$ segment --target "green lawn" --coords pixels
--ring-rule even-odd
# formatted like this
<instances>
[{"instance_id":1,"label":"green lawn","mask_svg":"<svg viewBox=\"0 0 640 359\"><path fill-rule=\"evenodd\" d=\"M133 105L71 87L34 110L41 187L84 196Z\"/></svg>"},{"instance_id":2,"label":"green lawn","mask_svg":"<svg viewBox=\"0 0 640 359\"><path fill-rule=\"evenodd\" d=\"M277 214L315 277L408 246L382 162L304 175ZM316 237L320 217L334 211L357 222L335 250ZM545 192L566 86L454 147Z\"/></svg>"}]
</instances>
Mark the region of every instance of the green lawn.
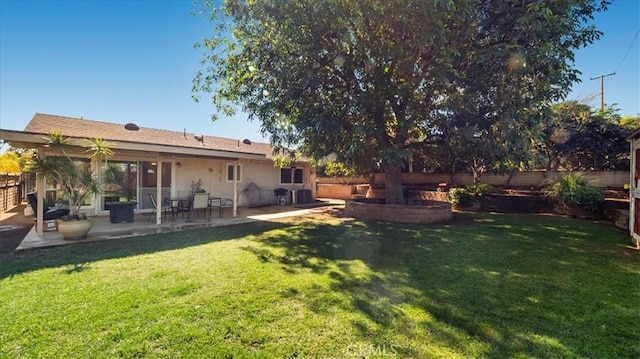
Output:
<instances>
[{"instance_id":1,"label":"green lawn","mask_svg":"<svg viewBox=\"0 0 640 359\"><path fill-rule=\"evenodd\" d=\"M612 227L581 220L548 216L479 214L459 216L453 225L425 226L364 223L330 216L180 232L31 251L0 257L0 358L40 357L44 358L187 357L342 358L346 357L459 358L619 358L640 357L640 253L629 248L628 235Z\"/></svg>"}]
</instances>

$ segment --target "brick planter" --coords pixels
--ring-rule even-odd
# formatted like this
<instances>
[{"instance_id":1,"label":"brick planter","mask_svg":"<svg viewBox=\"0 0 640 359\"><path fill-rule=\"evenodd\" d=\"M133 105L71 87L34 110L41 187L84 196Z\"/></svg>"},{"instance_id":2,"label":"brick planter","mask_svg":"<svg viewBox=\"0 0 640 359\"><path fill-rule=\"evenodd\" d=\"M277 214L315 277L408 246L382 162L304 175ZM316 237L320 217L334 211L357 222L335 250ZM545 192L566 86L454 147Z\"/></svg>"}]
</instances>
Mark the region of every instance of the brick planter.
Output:
<instances>
[{"instance_id":1,"label":"brick planter","mask_svg":"<svg viewBox=\"0 0 640 359\"><path fill-rule=\"evenodd\" d=\"M360 220L367 220L384 221L398 223L408 223L423 224L442 223L451 221L453 217L451 204L447 202L423 201L419 204L405 205L387 205L383 203L379 203L358 201L347 201L345 208L345 214Z\"/></svg>"}]
</instances>

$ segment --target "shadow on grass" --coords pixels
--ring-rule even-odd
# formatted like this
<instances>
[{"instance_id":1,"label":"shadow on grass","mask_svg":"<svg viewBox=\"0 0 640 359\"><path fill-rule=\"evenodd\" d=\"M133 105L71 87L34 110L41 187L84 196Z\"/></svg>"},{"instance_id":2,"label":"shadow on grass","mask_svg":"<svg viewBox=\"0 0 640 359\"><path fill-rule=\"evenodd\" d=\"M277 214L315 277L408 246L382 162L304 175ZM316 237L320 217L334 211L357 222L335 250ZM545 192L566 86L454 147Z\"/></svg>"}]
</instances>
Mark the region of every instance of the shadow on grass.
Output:
<instances>
[{"instance_id":1,"label":"shadow on grass","mask_svg":"<svg viewBox=\"0 0 640 359\"><path fill-rule=\"evenodd\" d=\"M638 311L638 255L620 247L626 238L609 227L582 220L538 215L466 214L453 224L428 226L348 221L336 224L307 221L280 231L264 234L256 240L264 246L244 248L254 253L264 262L279 262L289 274L307 270L331 276L331 290L345 300L324 293L327 289L319 288L299 296L313 312L323 313L336 306L347 312L357 311L363 317L351 323L364 336L382 343L391 341L431 340L465 356L509 357L518 356L553 357L632 357L640 354L640 347L628 343L638 343L640 338L635 327L640 318ZM401 356L421 356L417 349L398 347ZM419 308L421 315L415 316L406 308Z\"/></svg>"},{"instance_id":2,"label":"shadow on grass","mask_svg":"<svg viewBox=\"0 0 640 359\"><path fill-rule=\"evenodd\" d=\"M174 232L116 239L105 241L90 242L71 245L8 253L0 253L0 279L26 272L46 268L69 266L64 272L69 273L83 271L92 262L105 259L120 258L196 246L212 242L230 240L265 231L281 228L283 224L268 222L257 222L249 224L235 225L197 229L186 231Z\"/></svg>"}]
</instances>

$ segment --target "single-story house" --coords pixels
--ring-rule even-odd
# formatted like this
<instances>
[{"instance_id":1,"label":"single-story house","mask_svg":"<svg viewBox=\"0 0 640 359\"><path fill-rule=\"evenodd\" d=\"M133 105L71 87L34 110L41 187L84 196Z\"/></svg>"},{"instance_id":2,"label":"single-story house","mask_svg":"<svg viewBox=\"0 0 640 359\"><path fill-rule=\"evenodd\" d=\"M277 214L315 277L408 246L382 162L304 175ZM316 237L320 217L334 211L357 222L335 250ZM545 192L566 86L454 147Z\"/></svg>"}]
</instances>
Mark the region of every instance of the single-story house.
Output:
<instances>
[{"instance_id":1,"label":"single-story house","mask_svg":"<svg viewBox=\"0 0 640 359\"><path fill-rule=\"evenodd\" d=\"M630 234L637 247L640 247L640 128L631 134L627 139L630 143L630 172L629 193L630 197L629 212L629 228Z\"/></svg>"},{"instance_id":2,"label":"single-story house","mask_svg":"<svg viewBox=\"0 0 640 359\"><path fill-rule=\"evenodd\" d=\"M176 197L191 192L197 187L213 196L232 199L234 217L238 206L275 204L277 200L273 190L283 188L289 190L288 202L294 200L296 191L304 190L308 201L315 199L315 170L307 160L293 160L288 168L275 167L271 144L209 136L205 134L188 132L186 127L181 132L141 127L133 123L110 123L84 119L36 113L23 131L16 131L0 129L0 137L14 147L35 149L41 157L52 154L52 149L45 146L43 136L53 130L60 130L62 134L72 139L71 144L78 146L77 151L68 152L76 155L94 170L104 166L101 172L110 171L109 180L105 182L102 194L93 198L82 210L90 216L109 215L109 202L121 200L137 202L136 210L152 212L151 197L158 198ZM108 160L106 165L96 160L88 160L83 148L85 139L97 136L109 142L114 153ZM35 189L38 193L38 212L42 213L47 192L55 192L53 185L37 180ZM246 190L261 191L261 195L250 195ZM42 224L38 222L37 231L42 235ZM159 213L155 222L160 224L162 219Z\"/></svg>"}]
</instances>

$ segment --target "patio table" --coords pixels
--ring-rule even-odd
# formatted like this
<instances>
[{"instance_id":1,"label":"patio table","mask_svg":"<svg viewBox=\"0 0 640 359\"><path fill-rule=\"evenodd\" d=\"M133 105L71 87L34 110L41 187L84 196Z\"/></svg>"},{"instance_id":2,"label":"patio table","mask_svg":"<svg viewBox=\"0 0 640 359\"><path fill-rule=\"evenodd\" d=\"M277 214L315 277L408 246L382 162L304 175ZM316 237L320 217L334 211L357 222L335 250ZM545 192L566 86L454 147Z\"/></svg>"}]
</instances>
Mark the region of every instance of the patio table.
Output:
<instances>
[{"instance_id":1,"label":"patio table","mask_svg":"<svg viewBox=\"0 0 640 359\"><path fill-rule=\"evenodd\" d=\"M171 207L176 208L178 212L182 211L182 212L186 211L189 219L191 218L193 210L192 205L193 201L193 197L189 196L181 196L179 197L170 197L169 200L171 204ZM174 203L178 205L174 206Z\"/></svg>"},{"instance_id":2,"label":"patio table","mask_svg":"<svg viewBox=\"0 0 640 359\"><path fill-rule=\"evenodd\" d=\"M107 202L110 209L110 223L134 222L134 208L137 206L138 202L134 201L127 201L125 202Z\"/></svg>"}]
</instances>

